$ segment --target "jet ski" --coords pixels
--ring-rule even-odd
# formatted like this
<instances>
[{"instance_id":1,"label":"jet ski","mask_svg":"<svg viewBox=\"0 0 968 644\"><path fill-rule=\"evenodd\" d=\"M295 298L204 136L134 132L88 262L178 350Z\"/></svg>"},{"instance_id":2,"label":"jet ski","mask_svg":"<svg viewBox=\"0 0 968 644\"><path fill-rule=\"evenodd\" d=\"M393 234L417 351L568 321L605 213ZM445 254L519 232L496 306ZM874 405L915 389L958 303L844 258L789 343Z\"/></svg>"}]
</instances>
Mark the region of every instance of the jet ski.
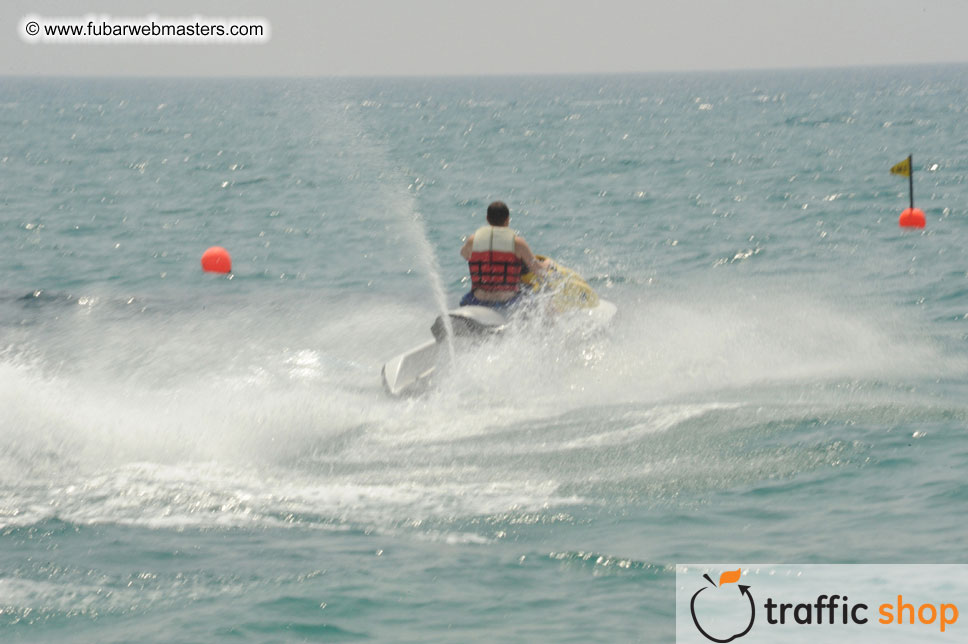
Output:
<instances>
[{"instance_id":1,"label":"jet ski","mask_svg":"<svg viewBox=\"0 0 968 644\"><path fill-rule=\"evenodd\" d=\"M455 338L473 338L482 339L492 336L499 336L515 320L508 310L501 310L485 306L470 305L448 311L446 321L444 316L438 316L431 327L432 339L389 360L382 369L383 386L390 396L414 395L423 391L430 382L438 366L439 359L447 350L440 350L447 341L448 325ZM580 316L587 319L590 327L605 326L618 311L614 304L603 299L574 271L552 261L542 277L530 272L522 276L522 288L527 299L550 315ZM539 259L549 259L539 255Z\"/></svg>"}]
</instances>

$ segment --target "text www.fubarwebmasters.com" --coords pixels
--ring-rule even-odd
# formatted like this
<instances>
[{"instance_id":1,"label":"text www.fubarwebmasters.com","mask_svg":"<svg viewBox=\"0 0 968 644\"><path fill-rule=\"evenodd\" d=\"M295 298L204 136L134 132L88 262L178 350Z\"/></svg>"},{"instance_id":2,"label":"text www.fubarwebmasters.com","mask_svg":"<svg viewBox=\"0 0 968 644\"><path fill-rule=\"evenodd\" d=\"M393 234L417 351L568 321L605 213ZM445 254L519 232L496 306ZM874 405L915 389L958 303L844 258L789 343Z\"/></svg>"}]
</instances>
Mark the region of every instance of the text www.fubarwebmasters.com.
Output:
<instances>
[{"instance_id":1,"label":"text www.fubarwebmasters.com","mask_svg":"<svg viewBox=\"0 0 968 644\"><path fill-rule=\"evenodd\" d=\"M151 15L140 18L119 18L103 15L89 15L81 17L49 18L32 15L24 18L20 25L20 36L27 42L93 43L102 42L133 43L263 43L269 40L270 30L268 21L262 18L220 18L196 16L188 18L165 18Z\"/></svg>"}]
</instances>

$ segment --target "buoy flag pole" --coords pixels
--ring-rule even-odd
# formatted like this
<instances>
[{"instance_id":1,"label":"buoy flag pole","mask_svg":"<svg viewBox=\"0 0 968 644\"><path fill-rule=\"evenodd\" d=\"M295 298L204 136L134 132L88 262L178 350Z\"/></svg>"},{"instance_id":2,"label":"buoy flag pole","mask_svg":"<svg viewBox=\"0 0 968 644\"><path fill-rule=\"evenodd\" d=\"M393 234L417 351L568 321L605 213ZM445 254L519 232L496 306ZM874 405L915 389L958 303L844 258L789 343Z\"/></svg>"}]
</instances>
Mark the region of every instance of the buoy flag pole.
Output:
<instances>
[{"instance_id":1,"label":"buoy flag pole","mask_svg":"<svg viewBox=\"0 0 968 644\"><path fill-rule=\"evenodd\" d=\"M913 190L913 154L908 156L905 160L896 164L891 168L890 172L896 175L907 176L909 179L909 191L910 207L902 212L898 222L900 226L906 228L924 228L926 219L923 211L914 207Z\"/></svg>"},{"instance_id":2,"label":"buoy flag pole","mask_svg":"<svg viewBox=\"0 0 968 644\"><path fill-rule=\"evenodd\" d=\"M913 211L914 207L913 190L913 154L910 154L907 160L909 170L908 174L909 182L909 189L910 207Z\"/></svg>"}]
</instances>

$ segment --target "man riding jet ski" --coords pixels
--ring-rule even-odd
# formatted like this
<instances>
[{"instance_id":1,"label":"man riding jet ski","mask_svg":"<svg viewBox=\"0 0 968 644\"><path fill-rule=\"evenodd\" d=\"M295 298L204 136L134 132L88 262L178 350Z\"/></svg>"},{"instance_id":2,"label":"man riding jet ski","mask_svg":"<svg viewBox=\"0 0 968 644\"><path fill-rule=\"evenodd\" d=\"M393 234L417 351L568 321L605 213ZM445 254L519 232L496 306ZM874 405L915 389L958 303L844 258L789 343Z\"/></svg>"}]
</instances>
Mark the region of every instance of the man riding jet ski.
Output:
<instances>
[{"instance_id":1,"label":"man riding jet ski","mask_svg":"<svg viewBox=\"0 0 968 644\"><path fill-rule=\"evenodd\" d=\"M467 238L460 252L462 257L468 261L471 279L471 290L460 300L460 306L485 306L501 309L506 308L517 302L521 296L521 275L533 274L543 276L551 264L550 260L537 258L532 252L526 241L509 228L510 216L507 204L496 200L487 207L487 225L480 228Z\"/></svg>"},{"instance_id":2,"label":"man riding jet ski","mask_svg":"<svg viewBox=\"0 0 968 644\"><path fill-rule=\"evenodd\" d=\"M465 241L460 253L468 262L471 279L471 290L462 297L459 307L437 318L431 328L433 339L388 361L382 371L384 389L393 396L418 393L430 382L437 369L441 343L446 342L449 333L457 337L485 337L501 334L512 319L508 314L530 296L537 296L535 302L543 304L549 314L585 315L593 326L601 326L615 315L616 306L600 299L593 289L575 272L544 257L534 255L526 242L508 227L510 219L508 207L498 200L488 206L487 217L488 225L480 228Z\"/></svg>"}]
</instances>

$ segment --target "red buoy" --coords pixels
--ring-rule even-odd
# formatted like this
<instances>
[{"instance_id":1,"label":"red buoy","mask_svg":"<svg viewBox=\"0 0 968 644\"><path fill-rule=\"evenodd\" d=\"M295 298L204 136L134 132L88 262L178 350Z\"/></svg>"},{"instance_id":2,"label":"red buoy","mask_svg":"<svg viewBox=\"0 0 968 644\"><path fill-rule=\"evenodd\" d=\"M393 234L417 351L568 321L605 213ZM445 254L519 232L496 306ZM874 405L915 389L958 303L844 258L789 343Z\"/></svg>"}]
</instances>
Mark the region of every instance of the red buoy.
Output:
<instances>
[{"instance_id":1,"label":"red buoy","mask_svg":"<svg viewBox=\"0 0 968 644\"><path fill-rule=\"evenodd\" d=\"M906 208L901 214L899 218L899 227L918 228L924 228L926 221L925 214L921 209L915 208Z\"/></svg>"},{"instance_id":2,"label":"red buoy","mask_svg":"<svg viewBox=\"0 0 968 644\"><path fill-rule=\"evenodd\" d=\"M231 272L231 259L230 255L226 249L218 246L214 246L207 249L203 254L201 260L202 271L220 273L227 273Z\"/></svg>"}]
</instances>

